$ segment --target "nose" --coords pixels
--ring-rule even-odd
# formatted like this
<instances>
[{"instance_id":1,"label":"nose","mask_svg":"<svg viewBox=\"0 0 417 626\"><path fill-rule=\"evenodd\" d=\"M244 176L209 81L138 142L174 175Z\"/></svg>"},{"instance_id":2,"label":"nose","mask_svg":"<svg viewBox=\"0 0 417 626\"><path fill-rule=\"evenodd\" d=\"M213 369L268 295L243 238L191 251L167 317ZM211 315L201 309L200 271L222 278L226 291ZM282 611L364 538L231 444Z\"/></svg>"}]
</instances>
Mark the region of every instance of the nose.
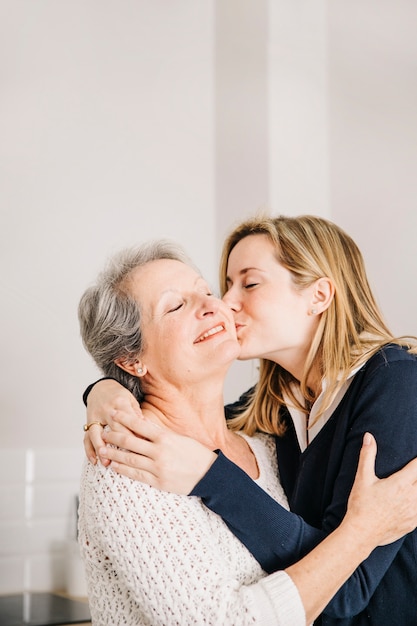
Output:
<instances>
[{"instance_id":1,"label":"nose","mask_svg":"<svg viewBox=\"0 0 417 626\"><path fill-rule=\"evenodd\" d=\"M233 289L233 287L230 287L227 292L223 295L222 299L225 304L234 312L240 311L242 307L242 304L239 298L238 298L236 290Z\"/></svg>"},{"instance_id":2,"label":"nose","mask_svg":"<svg viewBox=\"0 0 417 626\"><path fill-rule=\"evenodd\" d=\"M199 317L204 317L208 315L212 315L217 313L219 309L221 302L219 299L214 296L204 294L199 295L198 312Z\"/></svg>"}]
</instances>

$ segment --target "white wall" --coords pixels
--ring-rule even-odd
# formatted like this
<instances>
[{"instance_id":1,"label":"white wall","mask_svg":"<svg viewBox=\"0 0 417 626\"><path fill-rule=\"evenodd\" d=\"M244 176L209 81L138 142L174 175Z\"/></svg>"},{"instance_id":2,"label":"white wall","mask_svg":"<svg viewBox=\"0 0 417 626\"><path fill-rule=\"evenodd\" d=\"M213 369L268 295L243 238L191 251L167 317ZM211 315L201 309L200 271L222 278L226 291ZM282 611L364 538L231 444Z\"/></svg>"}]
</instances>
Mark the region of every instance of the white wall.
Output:
<instances>
[{"instance_id":1,"label":"white wall","mask_svg":"<svg viewBox=\"0 0 417 626\"><path fill-rule=\"evenodd\" d=\"M352 0L302 0L298 2L269 0L268 7L269 48L268 60L269 118L269 200L274 212L287 214L314 213L333 219L350 233L362 250L371 283L389 325L396 334L417 334L417 266L415 250L417 227L417 40L414 27L417 22L417 4L411 0Z\"/></svg>"},{"instance_id":2,"label":"white wall","mask_svg":"<svg viewBox=\"0 0 417 626\"><path fill-rule=\"evenodd\" d=\"M2 374L0 404L1 455L8 468L0 483L0 592L62 588L66 579L65 541L73 536L74 525L71 521L80 468L84 412L80 394L87 383L99 375L80 342L76 309L80 296L110 253L121 247L151 238L168 237L181 242L205 274L213 281L217 278L214 155L213 3L209 0L172 2L133 0L104 1L98 0L3 0L0 6L0 87L0 180L1 198L0 251L3 270L1 281Z\"/></svg>"},{"instance_id":3,"label":"white wall","mask_svg":"<svg viewBox=\"0 0 417 626\"><path fill-rule=\"evenodd\" d=\"M268 135L268 4L267 0L215 0L215 29L214 33L215 51L215 195L216 217L216 258L220 258L221 248L225 236L235 224L250 216L260 208L269 206ZM225 401L233 401L257 379L257 362L238 362L233 363L226 380Z\"/></svg>"},{"instance_id":4,"label":"white wall","mask_svg":"<svg viewBox=\"0 0 417 626\"><path fill-rule=\"evenodd\" d=\"M209 0L175 2L74 0L68 1L40 0L36 2L3 0L0 7L1 73L0 123L1 193L0 251L3 270L1 281L2 372L1 415L2 446L80 445L84 415L79 393L97 372L80 344L76 311L79 297L110 253L125 245L156 237L168 237L181 242L208 277L216 279L214 187L213 90L213 5Z\"/></svg>"},{"instance_id":5,"label":"white wall","mask_svg":"<svg viewBox=\"0 0 417 626\"><path fill-rule=\"evenodd\" d=\"M325 0L300 0L293 2L286 0L277 2L269 0L268 106L270 205L276 213L293 215L308 213L331 217L328 148L328 111L327 48L327 17Z\"/></svg>"},{"instance_id":6,"label":"white wall","mask_svg":"<svg viewBox=\"0 0 417 626\"><path fill-rule=\"evenodd\" d=\"M398 334L417 334L417 270L416 251L417 229L417 39L416 35L417 5L413 0L356 0L348 3L337 0L328 2L329 132L329 150L332 217L353 236L363 251L371 281L390 327Z\"/></svg>"}]
</instances>

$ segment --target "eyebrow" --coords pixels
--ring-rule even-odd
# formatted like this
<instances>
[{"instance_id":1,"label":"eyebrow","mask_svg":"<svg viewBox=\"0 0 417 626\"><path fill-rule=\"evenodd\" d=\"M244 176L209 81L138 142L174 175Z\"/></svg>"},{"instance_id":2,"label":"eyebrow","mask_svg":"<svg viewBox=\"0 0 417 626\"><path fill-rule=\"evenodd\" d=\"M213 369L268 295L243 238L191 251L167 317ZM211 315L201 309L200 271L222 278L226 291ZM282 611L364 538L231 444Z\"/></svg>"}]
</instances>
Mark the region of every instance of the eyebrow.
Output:
<instances>
[{"instance_id":1,"label":"eyebrow","mask_svg":"<svg viewBox=\"0 0 417 626\"><path fill-rule=\"evenodd\" d=\"M253 270L261 272L265 272L262 269L254 266L252 267L253 266L245 268L244 268L238 272L238 276L242 276ZM226 282L231 282L231 278L227 275L226 276Z\"/></svg>"},{"instance_id":2,"label":"eyebrow","mask_svg":"<svg viewBox=\"0 0 417 626\"><path fill-rule=\"evenodd\" d=\"M207 282L202 276L198 276L194 282L193 286L196 286L198 282L202 281L205 285L209 287L208 283ZM169 288L161 292L161 296L165 294L172 293L178 293L178 289L174 288Z\"/></svg>"},{"instance_id":3,"label":"eyebrow","mask_svg":"<svg viewBox=\"0 0 417 626\"><path fill-rule=\"evenodd\" d=\"M158 298L157 302L151 305L152 313L152 318L155 318L156 316L155 312L158 307L161 306L161 301L165 295L173 294L178 296L179 292L178 289L172 288L168 288L163 291ZM194 282L193 286L195 287L200 280L210 289L210 288L206 280L199 274ZM162 316L159 313L158 316Z\"/></svg>"}]
</instances>

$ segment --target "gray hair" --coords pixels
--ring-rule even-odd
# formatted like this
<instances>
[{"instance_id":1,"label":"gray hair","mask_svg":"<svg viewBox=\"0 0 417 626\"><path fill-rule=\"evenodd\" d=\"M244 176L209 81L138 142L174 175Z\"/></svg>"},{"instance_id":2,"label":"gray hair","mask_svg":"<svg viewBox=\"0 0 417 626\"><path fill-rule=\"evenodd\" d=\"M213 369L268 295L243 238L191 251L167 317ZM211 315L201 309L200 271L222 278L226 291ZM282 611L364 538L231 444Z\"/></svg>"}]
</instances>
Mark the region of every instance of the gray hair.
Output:
<instances>
[{"instance_id":1,"label":"gray hair","mask_svg":"<svg viewBox=\"0 0 417 626\"><path fill-rule=\"evenodd\" d=\"M82 296L78 308L79 323L83 344L105 376L115 379L128 389L140 400L142 394L138 378L126 372L114 363L115 359L123 359L133 364L144 348L144 339L141 329L141 308L129 292L128 282L132 271L152 261L163 259L177 260L196 269L184 252L179 246L168 240L159 240L136 247L122 250L108 261L106 268L99 275L95 284L89 287Z\"/></svg>"}]
</instances>

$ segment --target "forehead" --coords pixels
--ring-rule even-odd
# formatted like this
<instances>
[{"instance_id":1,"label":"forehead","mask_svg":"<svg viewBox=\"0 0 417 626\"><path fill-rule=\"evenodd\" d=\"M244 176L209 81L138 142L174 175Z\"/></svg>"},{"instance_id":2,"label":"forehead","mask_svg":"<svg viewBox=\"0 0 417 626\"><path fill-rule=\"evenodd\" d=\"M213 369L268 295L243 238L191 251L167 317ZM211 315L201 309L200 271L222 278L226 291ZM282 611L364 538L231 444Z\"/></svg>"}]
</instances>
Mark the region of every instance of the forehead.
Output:
<instances>
[{"instance_id":1,"label":"forehead","mask_svg":"<svg viewBox=\"0 0 417 626\"><path fill-rule=\"evenodd\" d=\"M166 291L179 290L201 278L197 271L183 262L171 259L158 259L147 263L144 265L133 270L129 277L129 289L135 298L139 298L143 302L148 302L159 297Z\"/></svg>"},{"instance_id":2,"label":"forehead","mask_svg":"<svg viewBox=\"0 0 417 626\"><path fill-rule=\"evenodd\" d=\"M228 270L240 270L243 266L248 267L258 267L261 261L273 261L277 263L275 246L267 234L253 234L245 237L237 243L230 253L228 260Z\"/></svg>"}]
</instances>

